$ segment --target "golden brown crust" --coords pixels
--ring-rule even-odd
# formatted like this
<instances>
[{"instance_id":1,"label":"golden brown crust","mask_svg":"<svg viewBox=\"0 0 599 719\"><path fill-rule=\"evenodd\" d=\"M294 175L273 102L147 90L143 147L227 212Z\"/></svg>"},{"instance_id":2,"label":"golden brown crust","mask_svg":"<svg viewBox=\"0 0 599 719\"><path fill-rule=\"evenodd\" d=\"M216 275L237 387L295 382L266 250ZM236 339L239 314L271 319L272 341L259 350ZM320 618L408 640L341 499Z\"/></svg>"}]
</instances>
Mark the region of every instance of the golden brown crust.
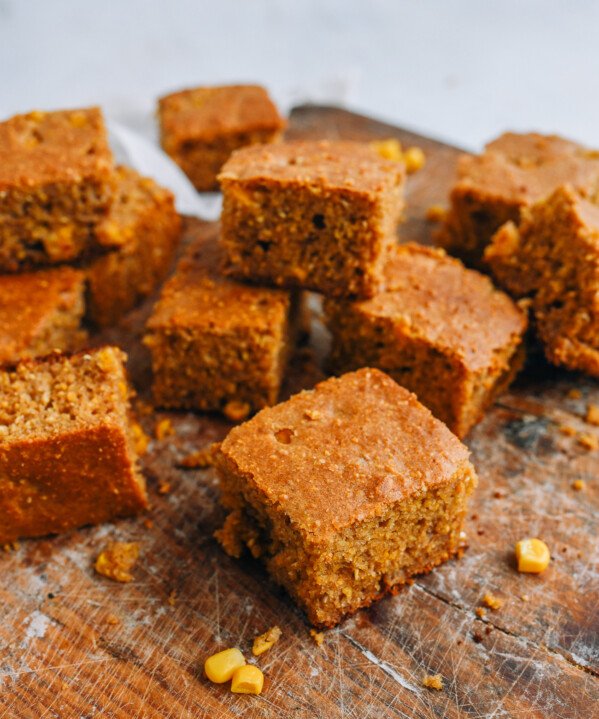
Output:
<instances>
[{"instance_id":1,"label":"golden brown crust","mask_svg":"<svg viewBox=\"0 0 599 719\"><path fill-rule=\"evenodd\" d=\"M67 266L33 273L0 276L0 364L13 362L23 357L48 354L53 350L73 350L84 341L85 334L79 325L85 308L83 298L85 275L80 271Z\"/></svg>"},{"instance_id":2,"label":"golden brown crust","mask_svg":"<svg viewBox=\"0 0 599 719\"><path fill-rule=\"evenodd\" d=\"M387 253L396 243L395 231L403 206L403 185L406 173L403 164L382 159L372 148L361 143L319 141L308 141L247 148L237 151L225 165L219 177L223 192L223 209L221 217L221 240L226 256L225 272L236 277L278 286L312 289L326 294L367 297L373 295L381 282L382 269Z\"/></svg>"},{"instance_id":3,"label":"golden brown crust","mask_svg":"<svg viewBox=\"0 0 599 719\"><path fill-rule=\"evenodd\" d=\"M220 275L221 253L215 238L193 243L179 263L174 274L162 289L161 295L147 324L147 333L144 341L152 351L154 379L153 388L156 401L163 406L225 410L233 403L244 405L246 416L249 411L275 402L295 333L295 303L289 292L246 285Z\"/></svg>"},{"instance_id":4,"label":"golden brown crust","mask_svg":"<svg viewBox=\"0 0 599 719\"><path fill-rule=\"evenodd\" d=\"M118 348L105 347L94 351L65 355L56 353L48 357L21 361L14 367L0 371L0 515L4 518L0 528L0 541L12 541L19 537L43 535L138 512L147 506L144 481L137 469L133 434L131 430L127 383L123 363L125 355Z\"/></svg>"},{"instance_id":5,"label":"golden brown crust","mask_svg":"<svg viewBox=\"0 0 599 719\"><path fill-rule=\"evenodd\" d=\"M596 153L563 138L552 135L506 133L487 145L483 154L479 156L466 155L459 159L456 181L450 195L451 207L440 235L441 243L453 253L476 264L480 263L484 249L494 232L507 221L518 222L520 210L550 193L561 184L570 183L586 196L595 197L599 188L599 157Z\"/></svg>"},{"instance_id":6,"label":"golden brown crust","mask_svg":"<svg viewBox=\"0 0 599 719\"><path fill-rule=\"evenodd\" d=\"M314 390L302 392L277 406L263 410L243 425L233 429L221 444L216 454L217 467L226 462L272 504L282 508L292 524L312 541L319 541L337 530L374 515L386 504L403 500L449 481L468 460L469 453L465 446L410 393L380 371L367 368L319 383Z\"/></svg>"}]
</instances>

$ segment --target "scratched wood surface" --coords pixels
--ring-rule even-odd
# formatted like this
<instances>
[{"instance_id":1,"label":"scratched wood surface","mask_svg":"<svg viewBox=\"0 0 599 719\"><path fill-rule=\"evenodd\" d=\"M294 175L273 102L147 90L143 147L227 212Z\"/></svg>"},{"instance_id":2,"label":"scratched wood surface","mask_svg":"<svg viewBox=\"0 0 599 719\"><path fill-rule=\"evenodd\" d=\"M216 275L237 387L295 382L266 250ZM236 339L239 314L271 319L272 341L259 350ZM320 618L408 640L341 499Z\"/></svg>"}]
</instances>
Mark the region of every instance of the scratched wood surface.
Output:
<instances>
[{"instance_id":1,"label":"scratched wood surface","mask_svg":"<svg viewBox=\"0 0 599 719\"><path fill-rule=\"evenodd\" d=\"M326 634L322 648L313 643L302 615L253 560L235 561L225 556L211 536L222 520L213 470L182 470L176 465L188 452L224 437L230 425L216 417L171 413L144 414L141 421L151 435L158 418L170 417L176 435L153 441L143 461L151 499L151 528L140 518L80 530L64 536L22 542L16 550L0 554L0 716L20 719L167 718L287 717L292 718L513 718L592 719L599 716L599 468L599 452L587 452L557 428L565 424L596 435L599 429L584 424L586 404L599 401L599 385L585 377L552 369L537 357L467 439L480 479L467 524L469 548L462 560L451 562ZM292 136L364 139L391 137L423 147L428 159L425 169L409 179L407 222L401 227L401 237L429 243L433 226L424 218L427 206L444 201L458 150L335 108L304 107L292 113ZM282 640L258 661L267 678L261 697L238 696L202 678L204 656L234 644L249 653L253 636L275 624L283 628ZM119 585L93 574L92 561L108 540L139 541L142 553L132 584ZM147 397L148 363L139 341L146 306L101 338L116 341L128 348L132 374L141 398ZM512 554L513 542L524 536L540 536L548 542L554 561L541 577L517 574ZM321 376L306 347L296 357L286 392L314 384ZM486 591L503 598L503 607L480 618L474 613ZM445 686L439 693L421 686L423 675L441 673ZM188 220L187 236L217 231L213 225ZM574 491L570 485L578 478L587 482L585 491Z\"/></svg>"}]
</instances>

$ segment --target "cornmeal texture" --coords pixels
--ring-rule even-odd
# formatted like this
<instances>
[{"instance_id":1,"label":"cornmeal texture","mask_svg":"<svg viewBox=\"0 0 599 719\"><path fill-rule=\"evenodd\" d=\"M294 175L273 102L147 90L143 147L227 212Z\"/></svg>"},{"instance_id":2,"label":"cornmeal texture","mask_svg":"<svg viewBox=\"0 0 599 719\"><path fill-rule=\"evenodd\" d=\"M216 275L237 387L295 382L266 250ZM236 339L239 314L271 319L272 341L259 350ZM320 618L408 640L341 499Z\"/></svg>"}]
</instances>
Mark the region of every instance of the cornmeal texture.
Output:
<instances>
[{"instance_id":1,"label":"cornmeal texture","mask_svg":"<svg viewBox=\"0 0 599 719\"><path fill-rule=\"evenodd\" d=\"M136 513L147 506L144 480L136 467L136 456L129 415L128 389L123 362L126 356L116 348L106 347L95 351L71 356L56 354L42 359L21 361L15 368L0 371L0 538L0 542L9 542L21 537L40 536Z\"/></svg>"},{"instance_id":2,"label":"cornmeal texture","mask_svg":"<svg viewBox=\"0 0 599 719\"><path fill-rule=\"evenodd\" d=\"M560 187L551 195L523 211L520 224L508 223L497 232L485 253L485 259L498 282L515 296L530 298L537 331L547 357L552 363L599 377L599 207L587 200L571 187Z\"/></svg>"},{"instance_id":3,"label":"cornmeal texture","mask_svg":"<svg viewBox=\"0 0 599 719\"><path fill-rule=\"evenodd\" d=\"M364 369L324 382L272 408L262 410L254 418L230 432L215 455L223 503L229 514L217 536L227 553L237 557L246 549L263 561L272 578L286 589L316 626L329 627L402 584L413 575L427 571L458 553L467 499L477 482L467 448L409 392L379 370Z\"/></svg>"},{"instance_id":4,"label":"cornmeal texture","mask_svg":"<svg viewBox=\"0 0 599 719\"><path fill-rule=\"evenodd\" d=\"M245 407L242 416L250 411L276 402L295 333L295 302L289 292L245 285L221 276L219 269L221 262L220 250L215 238L194 243L187 251L170 280L163 287L160 298L148 322L144 342L152 350L153 392L156 403L162 407L222 410L231 402Z\"/></svg>"},{"instance_id":5,"label":"cornmeal texture","mask_svg":"<svg viewBox=\"0 0 599 719\"><path fill-rule=\"evenodd\" d=\"M412 244L398 246L386 268L386 289L370 300L352 301L327 298L324 305L327 324L333 336L331 366L336 374L363 367L378 367L409 390L459 437L465 436L497 394L509 384L522 361L521 341L527 324L525 315L507 295L495 288L487 277L466 268L457 260L449 257L442 251Z\"/></svg>"},{"instance_id":6,"label":"cornmeal texture","mask_svg":"<svg viewBox=\"0 0 599 719\"><path fill-rule=\"evenodd\" d=\"M278 141L286 125L264 87L252 85L238 85L217 87L202 87L180 91L159 99L158 114L161 142L164 149L183 170L199 192L218 189L217 175L233 151L241 147L254 144L263 144Z\"/></svg>"},{"instance_id":7,"label":"cornmeal texture","mask_svg":"<svg viewBox=\"0 0 599 719\"><path fill-rule=\"evenodd\" d=\"M0 364L13 363L22 358L44 355L56 350L74 350L82 346L87 336L81 325L84 308L85 275L69 266L35 272L0 276Z\"/></svg>"},{"instance_id":8,"label":"cornmeal texture","mask_svg":"<svg viewBox=\"0 0 599 719\"><path fill-rule=\"evenodd\" d=\"M165 278L171 268L181 234L181 221L175 207L173 194L149 179L126 167L120 167L116 170L114 199L107 217L97 228L96 233L103 245L113 244L119 247L96 258L87 265L86 272L88 285L87 308L87 317L98 326L108 326L116 324L121 317L154 291Z\"/></svg>"},{"instance_id":9,"label":"cornmeal texture","mask_svg":"<svg viewBox=\"0 0 599 719\"><path fill-rule=\"evenodd\" d=\"M107 214L112 196L113 161L101 112L97 107L79 110L31 113L16 116L0 124L0 271L11 272L36 265L57 263L72 260L95 247L94 227Z\"/></svg>"},{"instance_id":10,"label":"cornmeal texture","mask_svg":"<svg viewBox=\"0 0 599 719\"><path fill-rule=\"evenodd\" d=\"M395 230L403 207L404 164L381 158L371 147L360 143L322 141L281 143L277 145L245 148L234 153L219 176L223 193L223 207L221 219L221 240L226 256L226 271L235 277L287 287L297 286L331 295L372 296L380 284L385 257L396 242Z\"/></svg>"},{"instance_id":11,"label":"cornmeal texture","mask_svg":"<svg viewBox=\"0 0 599 719\"><path fill-rule=\"evenodd\" d=\"M487 145L481 156L464 155L458 162L457 177L450 194L450 208L438 239L448 251L475 265L480 265L484 250L496 230L507 221L517 222L522 209L553 192L561 184L570 183L588 198L596 198L599 187L599 153L560 137L551 135L506 133Z\"/></svg>"}]
</instances>

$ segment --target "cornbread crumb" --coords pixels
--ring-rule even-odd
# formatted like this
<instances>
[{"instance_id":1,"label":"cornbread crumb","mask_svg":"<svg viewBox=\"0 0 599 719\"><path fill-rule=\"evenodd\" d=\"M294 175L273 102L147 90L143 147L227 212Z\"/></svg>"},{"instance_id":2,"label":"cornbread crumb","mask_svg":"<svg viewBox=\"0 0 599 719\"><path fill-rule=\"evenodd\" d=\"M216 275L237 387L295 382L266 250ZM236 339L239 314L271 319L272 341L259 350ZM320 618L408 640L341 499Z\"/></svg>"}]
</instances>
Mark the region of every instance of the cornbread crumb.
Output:
<instances>
[{"instance_id":1,"label":"cornbread crumb","mask_svg":"<svg viewBox=\"0 0 599 719\"><path fill-rule=\"evenodd\" d=\"M254 638L252 652L254 656L260 656L271 648L280 638L282 633L280 628L275 625L264 633Z\"/></svg>"},{"instance_id":2,"label":"cornbread crumb","mask_svg":"<svg viewBox=\"0 0 599 719\"><path fill-rule=\"evenodd\" d=\"M170 482L160 482L158 488L158 492L160 495L164 495L168 494L171 490L171 486Z\"/></svg>"},{"instance_id":3,"label":"cornbread crumb","mask_svg":"<svg viewBox=\"0 0 599 719\"><path fill-rule=\"evenodd\" d=\"M587 408L586 421L588 423L599 427L599 405L589 404Z\"/></svg>"},{"instance_id":4,"label":"cornbread crumb","mask_svg":"<svg viewBox=\"0 0 599 719\"><path fill-rule=\"evenodd\" d=\"M410 147L403 153L403 157L406 167L407 174L412 174L420 170L425 165L426 159L425 154L420 147Z\"/></svg>"},{"instance_id":5,"label":"cornbread crumb","mask_svg":"<svg viewBox=\"0 0 599 719\"><path fill-rule=\"evenodd\" d=\"M156 439L161 440L165 439L165 438L174 434L174 429L171 420L167 418L163 418L156 423L155 429L155 433Z\"/></svg>"},{"instance_id":6,"label":"cornbread crumb","mask_svg":"<svg viewBox=\"0 0 599 719\"><path fill-rule=\"evenodd\" d=\"M528 602L530 599L529 595L525 594L524 594L520 596L521 601L526 602Z\"/></svg>"},{"instance_id":7,"label":"cornbread crumb","mask_svg":"<svg viewBox=\"0 0 599 719\"><path fill-rule=\"evenodd\" d=\"M599 449L599 438L595 435L588 433L579 433L577 440L579 445L585 449L589 451L593 451Z\"/></svg>"},{"instance_id":8,"label":"cornbread crumb","mask_svg":"<svg viewBox=\"0 0 599 719\"><path fill-rule=\"evenodd\" d=\"M325 636L324 637L324 632L320 631L318 631L315 629L310 629L310 635L315 643L319 646L322 646L324 642Z\"/></svg>"},{"instance_id":9,"label":"cornbread crumb","mask_svg":"<svg viewBox=\"0 0 599 719\"><path fill-rule=\"evenodd\" d=\"M579 491L583 491L586 487L586 483L581 479L577 479L572 482L571 486L574 490Z\"/></svg>"},{"instance_id":10,"label":"cornbread crumb","mask_svg":"<svg viewBox=\"0 0 599 719\"><path fill-rule=\"evenodd\" d=\"M446 208L442 205L437 204L429 207L426 212L426 219L431 222L438 222L443 221L446 215Z\"/></svg>"},{"instance_id":11,"label":"cornbread crumb","mask_svg":"<svg viewBox=\"0 0 599 719\"><path fill-rule=\"evenodd\" d=\"M439 691L443 689L443 680L440 674L434 675L425 675L422 680L422 685L427 688L433 689Z\"/></svg>"},{"instance_id":12,"label":"cornbread crumb","mask_svg":"<svg viewBox=\"0 0 599 719\"><path fill-rule=\"evenodd\" d=\"M111 542L99 555L96 560L94 567L96 572L115 581L125 583L133 581L133 577L130 571L137 561L139 554L139 544L134 542L130 543L124 542Z\"/></svg>"},{"instance_id":13,"label":"cornbread crumb","mask_svg":"<svg viewBox=\"0 0 599 719\"><path fill-rule=\"evenodd\" d=\"M138 422L133 422L131 428L134 444L136 451L140 456L146 453L150 440L150 439L141 426Z\"/></svg>"},{"instance_id":14,"label":"cornbread crumb","mask_svg":"<svg viewBox=\"0 0 599 719\"><path fill-rule=\"evenodd\" d=\"M486 609L482 607L477 607L475 610L476 615L481 619L485 617L487 612L486 613Z\"/></svg>"},{"instance_id":15,"label":"cornbread crumb","mask_svg":"<svg viewBox=\"0 0 599 719\"><path fill-rule=\"evenodd\" d=\"M114 626L120 624L120 619L115 615L111 613L107 615L105 619L105 623Z\"/></svg>"},{"instance_id":16,"label":"cornbread crumb","mask_svg":"<svg viewBox=\"0 0 599 719\"><path fill-rule=\"evenodd\" d=\"M232 400L225 405L223 411L224 415L230 420L236 422L242 421L247 418L251 410L249 403Z\"/></svg>"},{"instance_id":17,"label":"cornbread crumb","mask_svg":"<svg viewBox=\"0 0 599 719\"><path fill-rule=\"evenodd\" d=\"M219 443L212 443L212 444L200 450L191 453L182 459L178 466L189 469L202 469L213 465L214 451L218 448Z\"/></svg>"},{"instance_id":18,"label":"cornbread crumb","mask_svg":"<svg viewBox=\"0 0 599 719\"><path fill-rule=\"evenodd\" d=\"M575 436L577 433L577 429L569 425L561 425L559 428L560 433L566 436Z\"/></svg>"},{"instance_id":19,"label":"cornbread crumb","mask_svg":"<svg viewBox=\"0 0 599 719\"><path fill-rule=\"evenodd\" d=\"M567 396L570 399L580 399L582 396L582 392L578 389L575 388L568 391Z\"/></svg>"},{"instance_id":20,"label":"cornbread crumb","mask_svg":"<svg viewBox=\"0 0 599 719\"><path fill-rule=\"evenodd\" d=\"M143 522L143 524L146 529L150 529L153 528L154 524L153 520L149 518L146 518Z\"/></svg>"},{"instance_id":21,"label":"cornbread crumb","mask_svg":"<svg viewBox=\"0 0 599 719\"><path fill-rule=\"evenodd\" d=\"M498 610L503 606L504 602L502 599L496 596L491 593L485 593L482 599L482 601L485 605L493 610Z\"/></svg>"},{"instance_id":22,"label":"cornbread crumb","mask_svg":"<svg viewBox=\"0 0 599 719\"><path fill-rule=\"evenodd\" d=\"M3 550L8 553L8 552L17 551L19 547L20 546L18 541L14 541L12 542L8 542L3 544Z\"/></svg>"},{"instance_id":23,"label":"cornbread crumb","mask_svg":"<svg viewBox=\"0 0 599 719\"><path fill-rule=\"evenodd\" d=\"M167 599L167 603L171 606L174 607L176 603L177 598L177 594L176 590L171 590Z\"/></svg>"}]
</instances>

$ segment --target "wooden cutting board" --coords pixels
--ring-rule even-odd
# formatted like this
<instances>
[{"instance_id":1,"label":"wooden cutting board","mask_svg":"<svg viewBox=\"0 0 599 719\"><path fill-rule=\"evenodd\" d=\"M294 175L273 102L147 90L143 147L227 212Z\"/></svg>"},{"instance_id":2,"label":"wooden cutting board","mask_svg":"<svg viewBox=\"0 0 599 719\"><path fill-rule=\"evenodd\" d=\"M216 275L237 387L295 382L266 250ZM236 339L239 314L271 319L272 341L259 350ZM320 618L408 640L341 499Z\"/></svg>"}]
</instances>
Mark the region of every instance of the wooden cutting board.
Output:
<instances>
[{"instance_id":1,"label":"wooden cutting board","mask_svg":"<svg viewBox=\"0 0 599 719\"><path fill-rule=\"evenodd\" d=\"M550 368L538 357L467 439L480 479L467 524L470 547L461 561L452 561L330 631L321 647L314 644L303 616L254 561L228 559L211 536L222 520L214 470L181 470L176 464L191 451L223 437L231 425L217 417L170 413L145 413L141 421L152 436L157 420L170 417L176 434L153 442L143 462L149 485L152 525L141 518L85 529L60 537L22 542L15 551L0 552L0 716L19 719L166 718L285 717L294 718L512 718L591 719L599 716L599 452L588 452L558 429L564 425L597 435L599 431L583 422L587 403L599 403L599 386L588 378ZM408 219L401 229L402 237L428 243L434 226L424 218L427 207L445 200L458 150L382 123L334 108L302 107L292 113L292 136L368 139L393 137L426 150L427 166L408 181ZM276 623L284 633L279 643L259 660L267 679L261 697L235 695L203 678L204 657L228 646L239 646L249 655L253 637ZM108 540L139 541L142 552L132 584L116 584L93 573L92 562ZM130 351L132 375L142 398L147 398L149 378L146 354L138 342L147 307L135 312L121 327L95 339L118 341ZM549 545L554 561L541 577L517 574L513 557L513 542L525 536L541 536ZM322 375L305 349L298 354L286 393L314 384ZM474 612L487 591L502 598L503 606L480 619ZM421 686L424 674L442 674L445 688L438 692ZM187 237L216 231L214 224L187 221ZM576 492L571 485L576 478L586 481L586 490Z\"/></svg>"}]
</instances>

